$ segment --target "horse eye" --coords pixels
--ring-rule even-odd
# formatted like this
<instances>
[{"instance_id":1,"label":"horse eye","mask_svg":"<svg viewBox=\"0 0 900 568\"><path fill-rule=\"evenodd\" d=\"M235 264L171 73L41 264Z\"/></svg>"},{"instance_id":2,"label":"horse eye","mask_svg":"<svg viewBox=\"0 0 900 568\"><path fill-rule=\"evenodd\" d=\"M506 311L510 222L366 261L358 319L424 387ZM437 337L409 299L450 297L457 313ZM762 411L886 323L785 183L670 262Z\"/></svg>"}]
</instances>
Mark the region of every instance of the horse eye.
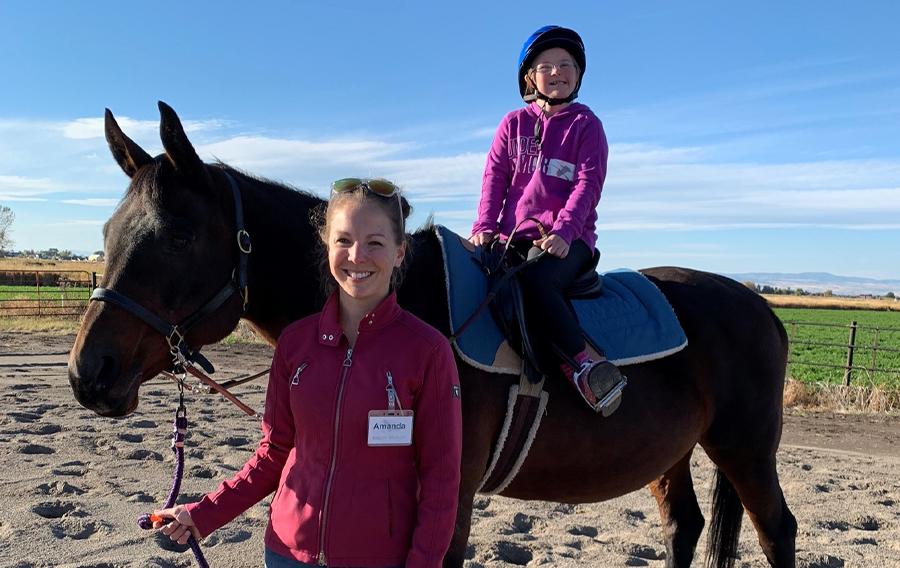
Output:
<instances>
[{"instance_id":1,"label":"horse eye","mask_svg":"<svg viewBox=\"0 0 900 568\"><path fill-rule=\"evenodd\" d=\"M185 237L174 237L171 242L173 248L178 249L182 249L186 247L188 243L188 239Z\"/></svg>"}]
</instances>

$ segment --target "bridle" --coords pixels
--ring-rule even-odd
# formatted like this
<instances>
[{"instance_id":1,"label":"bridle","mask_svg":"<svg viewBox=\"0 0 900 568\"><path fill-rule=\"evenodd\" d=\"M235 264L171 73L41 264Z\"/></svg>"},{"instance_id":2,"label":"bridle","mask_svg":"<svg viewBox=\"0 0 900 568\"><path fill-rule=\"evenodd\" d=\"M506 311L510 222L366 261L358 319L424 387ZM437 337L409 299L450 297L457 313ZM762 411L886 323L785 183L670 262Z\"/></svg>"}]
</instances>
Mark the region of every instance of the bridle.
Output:
<instances>
[{"instance_id":1,"label":"bridle","mask_svg":"<svg viewBox=\"0 0 900 568\"><path fill-rule=\"evenodd\" d=\"M242 313L246 311L249 304L247 278L248 257L252 249L250 237L244 226L243 210L240 191L233 177L227 172L223 172L230 184L234 198L237 230L236 237L240 253L237 268L232 274L232 278L221 288L219 292L197 310L178 324L170 324L135 301L112 289L100 287L94 289L89 300L105 301L121 307L165 336L173 359L173 373L182 375L195 362L208 372L212 372L212 366L207 359L199 353L199 349L193 350L188 346L186 334L221 307L234 293L239 293L243 301Z\"/></svg>"}]
</instances>

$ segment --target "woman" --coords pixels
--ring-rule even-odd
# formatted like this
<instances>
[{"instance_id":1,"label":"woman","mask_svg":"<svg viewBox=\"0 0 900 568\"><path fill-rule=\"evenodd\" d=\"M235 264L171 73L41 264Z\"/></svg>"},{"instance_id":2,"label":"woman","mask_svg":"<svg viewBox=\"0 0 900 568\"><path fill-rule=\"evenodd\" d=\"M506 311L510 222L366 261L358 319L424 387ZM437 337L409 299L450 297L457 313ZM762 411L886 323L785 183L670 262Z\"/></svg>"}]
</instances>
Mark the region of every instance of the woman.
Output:
<instances>
[{"instance_id":1,"label":"woman","mask_svg":"<svg viewBox=\"0 0 900 568\"><path fill-rule=\"evenodd\" d=\"M274 491L265 539L267 568L325 565L336 567L439 567L448 549L455 522L461 458L461 415L459 383L453 354L448 342L438 331L397 306L395 289L407 247L404 220L410 209L397 187L386 180L348 179L335 181L319 232L327 252L328 273L338 288L330 295L322 312L289 325L278 339L270 376L259 449L238 474L198 502L156 512L157 516L175 518L168 525L154 524L173 540L185 543L191 530L198 538L210 534Z\"/></svg>"}]
</instances>

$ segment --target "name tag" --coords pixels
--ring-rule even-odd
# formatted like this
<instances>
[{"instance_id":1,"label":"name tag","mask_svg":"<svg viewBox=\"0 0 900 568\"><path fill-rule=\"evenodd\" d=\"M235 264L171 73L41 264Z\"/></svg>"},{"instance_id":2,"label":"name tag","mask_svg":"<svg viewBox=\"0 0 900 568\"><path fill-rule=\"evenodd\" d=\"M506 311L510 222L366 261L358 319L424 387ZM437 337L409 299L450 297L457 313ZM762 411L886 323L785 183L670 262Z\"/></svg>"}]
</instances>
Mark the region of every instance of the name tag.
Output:
<instances>
[{"instance_id":1,"label":"name tag","mask_svg":"<svg viewBox=\"0 0 900 568\"><path fill-rule=\"evenodd\" d=\"M369 412L368 421L368 446L407 446L412 444L413 418L413 410L383 411L374 410Z\"/></svg>"}]
</instances>

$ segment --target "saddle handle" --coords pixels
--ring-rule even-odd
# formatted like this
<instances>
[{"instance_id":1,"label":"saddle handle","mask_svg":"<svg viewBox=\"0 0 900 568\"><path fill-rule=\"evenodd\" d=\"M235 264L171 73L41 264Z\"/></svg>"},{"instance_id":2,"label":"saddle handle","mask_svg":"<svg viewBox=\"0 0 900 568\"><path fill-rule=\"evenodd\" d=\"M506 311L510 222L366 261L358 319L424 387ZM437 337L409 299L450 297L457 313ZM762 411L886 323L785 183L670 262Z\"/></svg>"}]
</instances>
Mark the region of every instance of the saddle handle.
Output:
<instances>
[{"instance_id":1,"label":"saddle handle","mask_svg":"<svg viewBox=\"0 0 900 568\"><path fill-rule=\"evenodd\" d=\"M471 325L484 309L488 306L495 296L497 292L514 274L543 257L548 251L542 250L538 253L533 255L529 253L528 257L525 261L514 267L509 269L506 273L495 285L489 292L483 301L459 328L457 331L448 338L451 344L455 343L457 338ZM514 228L507 242L511 242L514 236L524 222L531 221L537 225L539 231L543 238L547 237L546 231L542 224L536 218L528 217L519 222ZM499 241L499 233L494 235L485 243L484 248L488 249L495 241ZM499 260L499 265L502 266L509 247L504 246L504 250Z\"/></svg>"},{"instance_id":2,"label":"saddle handle","mask_svg":"<svg viewBox=\"0 0 900 568\"><path fill-rule=\"evenodd\" d=\"M519 230L523 223L530 221L535 224L540 234L542 239L546 239L549 235L541 222L535 218L531 217L526 217L516 224L507 241L507 244L513 241L516 234ZM533 255L530 250L526 263L528 264L544 256L548 252L542 249L540 252ZM499 233L495 233L485 245L484 249L488 249L494 240L499 240ZM502 266L506 256L507 251L509 250L508 246L504 246L504 250L499 260L499 264Z\"/></svg>"}]
</instances>

